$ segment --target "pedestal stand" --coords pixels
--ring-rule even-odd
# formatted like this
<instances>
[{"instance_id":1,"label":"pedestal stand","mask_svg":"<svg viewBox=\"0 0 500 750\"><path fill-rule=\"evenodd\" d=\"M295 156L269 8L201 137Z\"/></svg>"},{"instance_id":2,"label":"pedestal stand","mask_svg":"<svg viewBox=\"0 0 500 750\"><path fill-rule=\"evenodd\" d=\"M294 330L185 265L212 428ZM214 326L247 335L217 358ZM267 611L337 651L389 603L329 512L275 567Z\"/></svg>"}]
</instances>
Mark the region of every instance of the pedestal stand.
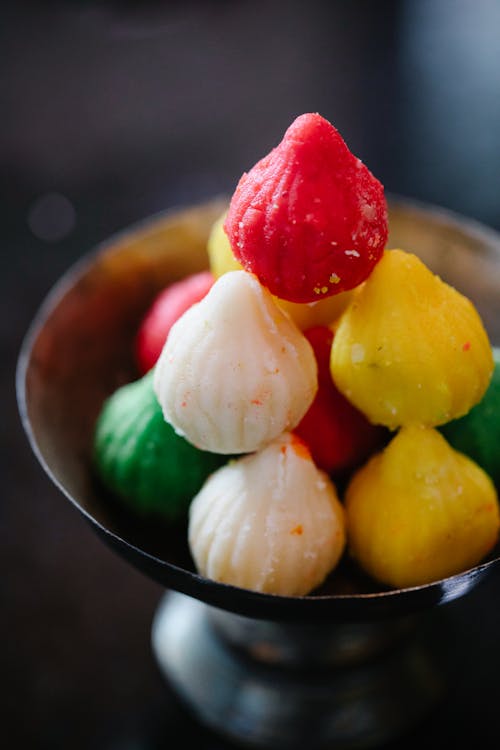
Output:
<instances>
[{"instance_id":1,"label":"pedestal stand","mask_svg":"<svg viewBox=\"0 0 500 750\"><path fill-rule=\"evenodd\" d=\"M437 701L442 691L442 680L423 637L421 619L408 618L372 623L326 624L284 624L248 618L215 608L177 592L168 592L159 605L152 627L153 651L160 667L169 683L202 723L234 742L256 747L289 748L372 748L403 733L420 720Z\"/></svg>"}]
</instances>

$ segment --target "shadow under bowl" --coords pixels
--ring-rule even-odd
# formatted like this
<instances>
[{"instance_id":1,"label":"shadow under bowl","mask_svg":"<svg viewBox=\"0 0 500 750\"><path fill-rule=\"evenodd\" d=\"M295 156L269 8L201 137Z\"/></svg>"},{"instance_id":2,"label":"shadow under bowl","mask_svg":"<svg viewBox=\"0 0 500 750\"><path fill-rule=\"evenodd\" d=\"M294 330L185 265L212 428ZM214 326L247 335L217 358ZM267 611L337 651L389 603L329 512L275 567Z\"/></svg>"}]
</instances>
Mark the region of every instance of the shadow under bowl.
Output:
<instances>
[{"instance_id":1,"label":"shadow under bowl","mask_svg":"<svg viewBox=\"0 0 500 750\"><path fill-rule=\"evenodd\" d=\"M451 577L426 585L399 590L383 589L364 575L346 558L323 586L305 597L289 597L263 594L210 580L196 573L187 544L187 525L153 523L131 516L104 491L95 478L91 458L94 426L104 400L118 387L138 377L133 359L133 342L138 324L157 293L168 284L207 266L206 242L211 226L226 207L227 199L223 197L192 207L176 209L155 216L112 238L73 266L55 286L39 310L22 345L17 368L17 392L20 415L32 448L47 475L88 521L105 543L145 574L166 587L232 613L260 619L288 622L367 622L395 616L413 614L464 595L499 565L500 546L482 564ZM417 254L432 270L469 297L477 307L493 344L500 344L500 236L488 228L444 210L395 197L389 197L389 247L399 247Z\"/></svg>"}]
</instances>

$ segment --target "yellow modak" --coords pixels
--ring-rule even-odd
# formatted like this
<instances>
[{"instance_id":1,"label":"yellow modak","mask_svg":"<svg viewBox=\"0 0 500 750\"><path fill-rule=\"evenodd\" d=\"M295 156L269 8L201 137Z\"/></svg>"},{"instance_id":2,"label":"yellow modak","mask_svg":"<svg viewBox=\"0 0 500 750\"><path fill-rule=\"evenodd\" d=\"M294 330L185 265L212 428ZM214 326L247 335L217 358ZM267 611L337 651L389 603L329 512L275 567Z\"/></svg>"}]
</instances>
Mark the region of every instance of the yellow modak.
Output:
<instances>
[{"instance_id":1,"label":"yellow modak","mask_svg":"<svg viewBox=\"0 0 500 750\"><path fill-rule=\"evenodd\" d=\"M394 429L411 424L440 425L465 414L480 401L488 386L494 367L492 348L481 319L475 307L469 299L435 275L416 255L399 249L387 250L370 276L357 291L338 323L331 351L331 371L333 380L341 392L374 423Z\"/></svg>"},{"instance_id":2,"label":"yellow modak","mask_svg":"<svg viewBox=\"0 0 500 750\"><path fill-rule=\"evenodd\" d=\"M322 325L328 326L335 322L346 307L352 296L352 292L347 291L310 303L296 303L274 297L274 301L288 314L299 328L303 331L310 327ZM214 223L209 236L207 246L210 269L215 279L229 271L242 269L241 264L237 261L232 252L229 240L223 228L225 213Z\"/></svg>"},{"instance_id":3,"label":"yellow modak","mask_svg":"<svg viewBox=\"0 0 500 750\"><path fill-rule=\"evenodd\" d=\"M477 564L492 550L498 539L500 520L498 497L492 480L475 462L452 448L435 428L412 426L400 430L383 451L372 457L352 478L346 492L345 503L350 554L370 576L389 587L400 588L425 584L463 571Z\"/></svg>"}]
</instances>

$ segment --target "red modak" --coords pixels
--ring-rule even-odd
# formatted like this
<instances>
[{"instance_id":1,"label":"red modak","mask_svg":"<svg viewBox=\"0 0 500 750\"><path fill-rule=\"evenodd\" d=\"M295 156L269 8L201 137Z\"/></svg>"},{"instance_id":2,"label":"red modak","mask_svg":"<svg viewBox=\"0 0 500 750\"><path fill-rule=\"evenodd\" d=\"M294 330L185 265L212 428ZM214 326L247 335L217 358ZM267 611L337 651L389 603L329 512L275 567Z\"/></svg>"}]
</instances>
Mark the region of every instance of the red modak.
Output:
<instances>
[{"instance_id":1,"label":"red modak","mask_svg":"<svg viewBox=\"0 0 500 750\"><path fill-rule=\"evenodd\" d=\"M302 420L293 431L306 443L317 466L332 475L340 475L359 466L372 452L381 447L388 439L389 431L382 427L370 423L363 413L353 406L336 387L330 374L330 352L334 334L331 329L325 326L315 326L304 332L315 353L318 369L318 390L314 400Z\"/></svg>"},{"instance_id":2,"label":"red modak","mask_svg":"<svg viewBox=\"0 0 500 750\"><path fill-rule=\"evenodd\" d=\"M295 302L309 303L355 287L365 280L383 253L388 237L387 205L383 186L357 157L353 155L334 126L318 113L306 113L296 118L286 132L280 144L242 176L232 197L224 226L234 255L246 270L255 274L262 284L278 297Z\"/></svg>"},{"instance_id":3,"label":"red modak","mask_svg":"<svg viewBox=\"0 0 500 750\"><path fill-rule=\"evenodd\" d=\"M184 312L204 297L214 282L214 277L210 271L200 271L171 284L159 293L142 320L136 335L135 344L135 358L137 367L140 373L144 374L154 366L161 352L171 327Z\"/></svg>"}]
</instances>

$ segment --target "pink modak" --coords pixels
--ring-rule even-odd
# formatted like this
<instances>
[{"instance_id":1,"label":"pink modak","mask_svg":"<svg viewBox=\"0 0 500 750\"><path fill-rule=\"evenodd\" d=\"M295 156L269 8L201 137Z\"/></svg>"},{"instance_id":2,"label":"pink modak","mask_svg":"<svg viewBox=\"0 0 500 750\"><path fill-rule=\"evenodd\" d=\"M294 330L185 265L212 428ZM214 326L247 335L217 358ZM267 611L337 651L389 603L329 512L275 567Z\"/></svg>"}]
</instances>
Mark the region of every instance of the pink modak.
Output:
<instances>
[{"instance_id":1,"label":"pink modak","mask_svg":"<svg viewBox=\"0 0 500 750\"><path fill-rule=\"evenodd\" d=\"M255 274L263 285L278 297L295 302L307 303L354 288L366 279L382 254L388 238L387 206L383 186L357 157L353 155L334 126L317 113L306 113L296 118L286 132L280 144L242 176L232 197L224 226L234 255L246 270Z\"/></svg>"}]
</instances>

